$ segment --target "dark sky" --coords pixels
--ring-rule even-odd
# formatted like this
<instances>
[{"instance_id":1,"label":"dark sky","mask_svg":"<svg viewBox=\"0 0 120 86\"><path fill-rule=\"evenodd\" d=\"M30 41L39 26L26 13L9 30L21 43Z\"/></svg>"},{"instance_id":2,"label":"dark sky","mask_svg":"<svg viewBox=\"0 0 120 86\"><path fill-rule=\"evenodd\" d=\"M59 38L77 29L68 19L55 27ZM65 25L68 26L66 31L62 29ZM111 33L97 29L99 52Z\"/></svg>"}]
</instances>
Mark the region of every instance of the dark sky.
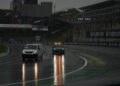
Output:
<instances>
[{"instance_id":1,"label":"dark sky","mask_svg":"<svg viewBox=\"0 0 120 86\"><path fill-rule=\"evenodd\" d=\"M40 2L41 1L53 1L53 2L56 6L56 11L58 11L70 8L75 8L73 7L78 8L84 6L90 5L91 4L98 3L103 1L107 1L106 0L39 0L39 4ZM10 8L10 4L11 0L0 0L0 9L9 9Z\"/></svg>"}]
</instances>

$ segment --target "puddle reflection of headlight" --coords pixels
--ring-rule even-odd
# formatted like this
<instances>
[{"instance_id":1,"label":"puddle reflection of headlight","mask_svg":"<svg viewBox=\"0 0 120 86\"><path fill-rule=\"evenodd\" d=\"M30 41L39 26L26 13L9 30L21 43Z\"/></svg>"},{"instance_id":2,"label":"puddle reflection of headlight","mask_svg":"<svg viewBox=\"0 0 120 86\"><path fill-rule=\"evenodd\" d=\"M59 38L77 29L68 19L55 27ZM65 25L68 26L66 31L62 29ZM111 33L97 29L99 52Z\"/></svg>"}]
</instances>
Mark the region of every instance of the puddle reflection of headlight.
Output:
<instances>
[{"instance_id":1,"label":"puddle reflection of headlight","mask_svg":"<svg viewBox=\"0 0 120 86\"><path fill-rule=\"evenodd\" d=\"M54 85L60 85L64 84L65 80L65 62L64 55L60 56L58 56L54 55Z\"/></svg>"},{"instance_id":2,"label":"puddle reflection of headlight","mask_svg":"<svg viewBox=\"0 0 120 86\"><path fill-rule=\"evenodd\" d=\"M65 82L65 59L63 54L62 56L62 73L63 85Z\"/></svg>"},{"instance_id":3,"label":"puddle reflection of headlight","mask_svg":"<svg viewBox=\"0 0 120 86\"><path fill-rule=\"evenodd\" d=\"M57 56L55 54L54 57L54 85L57 85L57 64L56 62L57 58L56 60Z\"/></svg>"},{"instance_id":4,"label":"puddle reflection of headlight","mask_svg":"<svg viewBox=\"0 0 120 86\"><path fill-rule=\"evenodd\" d=\"M58 56L58 71L59 69L58 76L58 84L61 85L62 85L62 62L61 58L62 60L61 56Z\"/></svg>"},{"instance_id":5,"label":"puddle reflection of headlight","mask_svg":"<svg viewBox=\"0 0 120 86\"><path fill-rule=\"evenodd\" d=\"M26 77L26 70L25 66L26 66L24 62L22 65L22 76L23 86L25 86L25 82L26 78L25 75Z\"/></svg>"},{"instance_id":6,"label":"puddle reflection of headlight","mask_svg":"<svg viewBox=\"0 0 120 86\"><path fill-rule=\"evenodd\" d=\"M24 62L22 65L22 80L23 84L22 82L23 86L26 86L26 66ZM35 82L35 86L38 86L38 63L35 63L34 66L34 76Z\"/></svg>"},{"instance_id":7,"label":"puddle reflection of headlight","mask_svg":"<svg viewBox=\"0 0 120 86\"><path fill-rule=\"evenodd\" d=\"M38 63L35 63L34 66L34 74L35 82L35 86L37 86L38 82Z\"/></svg>"}]
</instances>

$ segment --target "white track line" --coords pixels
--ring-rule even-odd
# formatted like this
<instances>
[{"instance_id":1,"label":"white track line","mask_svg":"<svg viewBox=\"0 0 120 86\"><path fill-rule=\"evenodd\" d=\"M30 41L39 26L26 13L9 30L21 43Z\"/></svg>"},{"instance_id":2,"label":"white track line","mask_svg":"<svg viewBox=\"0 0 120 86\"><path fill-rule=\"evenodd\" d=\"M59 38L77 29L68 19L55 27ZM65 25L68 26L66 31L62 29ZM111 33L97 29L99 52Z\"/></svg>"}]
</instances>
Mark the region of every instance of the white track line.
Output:
<instances>
[{"instance_id":1,"label":"white track line","mask_svg":"<svg viewBox=\"0 0 120 86\"><path fill-rule=\"evenodd\" d=\"M86 58L82 57L79 56L79 58L83 59L85 63L84 64L84 65L76 70L73 71L65 74L66 75L64 76L69 75L76 72L81 70L86 67L88 63ZM0 85L1 86L6 86L18 84L22 84L24 82L19 82L15 83L7 84ZM51 76L51 77L40 79L38 81L50 79L55 77L53 76ZM34 82L34 80L29 80L31 81L26 81L26 83Z\"/></svg>"}]
</instances>

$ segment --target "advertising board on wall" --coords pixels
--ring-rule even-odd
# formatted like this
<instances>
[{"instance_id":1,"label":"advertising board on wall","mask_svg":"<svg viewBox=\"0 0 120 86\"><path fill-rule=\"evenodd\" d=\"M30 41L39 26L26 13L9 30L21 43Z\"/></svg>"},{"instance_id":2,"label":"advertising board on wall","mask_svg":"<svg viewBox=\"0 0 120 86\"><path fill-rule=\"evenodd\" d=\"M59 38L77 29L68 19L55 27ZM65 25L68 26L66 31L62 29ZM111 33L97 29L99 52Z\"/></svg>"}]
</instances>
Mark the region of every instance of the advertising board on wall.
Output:
<instances>
[{"instance_id":1,"label":"advertising board on wall","mask_svg":"<svg viewBox=\"0 0 120 86\"><path fill-rule=\"evenodd\" d=\"M105 30L103 31L87 31L87 38L120 38L120 30Z\"/></svg>"}]
</instances>

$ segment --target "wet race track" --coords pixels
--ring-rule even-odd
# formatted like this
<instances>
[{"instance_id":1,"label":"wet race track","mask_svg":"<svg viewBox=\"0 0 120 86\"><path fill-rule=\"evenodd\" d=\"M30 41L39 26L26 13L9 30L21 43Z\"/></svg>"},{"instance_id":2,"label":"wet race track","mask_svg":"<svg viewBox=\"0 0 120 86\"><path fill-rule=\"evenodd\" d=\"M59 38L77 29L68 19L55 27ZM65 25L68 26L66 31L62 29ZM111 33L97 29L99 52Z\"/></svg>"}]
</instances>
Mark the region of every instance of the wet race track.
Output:
<instances>
[{"instance_id":1,"label":"wet race track","mask_svg":"<svg viewBox=\"0 0 120 86\"><path fill-rule=\"evenodd\" d=\"M58 85L64 84L65 80L65 74L73 71L81 67L84 63L84 61L78 57L79 58L73 58L76 57L67 51L66 50L66 54L61 56L52 55L52 49L48 46L44 46L44 50L43 61L34 62L24 63L22 61L22 57L21 57L23 45L18 44L14 45L10 44L12 45L8 45L10 50L10 54L9 52L8 56L2 57L0 57L0 86L6 86L10 85L19 84L19 82L22 86L26 86L26 82L28 82L33 81L35 84L35 86L38 86L37 83L40 80L44 80L49 78L53 78L53 85Z\"/></svg>"}]
</instances>

